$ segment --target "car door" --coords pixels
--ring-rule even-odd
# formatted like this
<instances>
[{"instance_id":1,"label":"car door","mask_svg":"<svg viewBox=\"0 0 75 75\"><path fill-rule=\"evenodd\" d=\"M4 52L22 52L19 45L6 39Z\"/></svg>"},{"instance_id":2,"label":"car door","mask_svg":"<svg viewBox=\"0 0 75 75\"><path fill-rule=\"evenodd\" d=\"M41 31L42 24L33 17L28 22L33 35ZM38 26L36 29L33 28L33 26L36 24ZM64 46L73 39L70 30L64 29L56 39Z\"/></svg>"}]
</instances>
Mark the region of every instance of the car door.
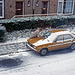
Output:
<instances>
[{"instance_id":1,"label":"car door","mask_svg":"<svg viewBox=\"0 0 75 75\"><path fill-rule=\"evenodd\" d=\"M62 49L63 47L63 35L59 35L52 44L52 45L49 46L49 49L52 50Z\"/></svg>"},{"instance_id":2,"label":"car door","mask_svg":"<svg viewBox=\"0 0 75 75\"><path fill-rule=\"evenodd\" d=\"M64 36L64 40L63 44L64 48L66 48L70 46L72 44L73 38L70 34L65 34Z\"/></svg>"}]
</instances>

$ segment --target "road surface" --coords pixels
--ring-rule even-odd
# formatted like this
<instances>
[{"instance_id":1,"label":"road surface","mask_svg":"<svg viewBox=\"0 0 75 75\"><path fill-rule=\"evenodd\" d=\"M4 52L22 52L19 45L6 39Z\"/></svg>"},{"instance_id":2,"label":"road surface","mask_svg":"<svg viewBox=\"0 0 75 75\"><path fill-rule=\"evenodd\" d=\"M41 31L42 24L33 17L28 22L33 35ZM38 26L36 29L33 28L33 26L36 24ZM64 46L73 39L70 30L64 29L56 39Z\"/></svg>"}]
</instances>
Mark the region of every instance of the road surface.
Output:
<instances>
[{"instance_id":1,"label":"road surface","mask_svg":"<svg viewBox=\"0 0 75 75\"><path fill-rule=\"evenodd\" d=\"M66 49L65 50L50 52L45 56L41 56L35 52L33 51L26 52L22 52L14 54L7 55L1 56L0 57L0 75L75 75L75 51L71 51Z\"/></svg>"}]
</instances>

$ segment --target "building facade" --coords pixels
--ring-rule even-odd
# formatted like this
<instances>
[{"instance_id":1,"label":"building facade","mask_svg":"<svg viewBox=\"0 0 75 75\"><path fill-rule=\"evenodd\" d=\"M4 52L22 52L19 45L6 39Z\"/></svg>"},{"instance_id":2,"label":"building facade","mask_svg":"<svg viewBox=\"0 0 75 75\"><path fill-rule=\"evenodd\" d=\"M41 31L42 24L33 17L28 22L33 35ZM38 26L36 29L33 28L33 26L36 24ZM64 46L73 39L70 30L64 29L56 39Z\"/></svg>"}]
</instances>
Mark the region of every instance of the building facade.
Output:
<instances>
[{"instance_id":1,"label":"building facade","mask_svg":"<svg viewBox=\"0 0 75 75\"><path fill-rule=\"evenodd\" d=\"M16 15L24 15L35 14L39 14L43 15L46 14L44 15L48 14L47 15L51 14L62 15L70 15L75 14L75 0L0 0L0 19L6 19L11 18Z\"/></svg>"}]
</instances>

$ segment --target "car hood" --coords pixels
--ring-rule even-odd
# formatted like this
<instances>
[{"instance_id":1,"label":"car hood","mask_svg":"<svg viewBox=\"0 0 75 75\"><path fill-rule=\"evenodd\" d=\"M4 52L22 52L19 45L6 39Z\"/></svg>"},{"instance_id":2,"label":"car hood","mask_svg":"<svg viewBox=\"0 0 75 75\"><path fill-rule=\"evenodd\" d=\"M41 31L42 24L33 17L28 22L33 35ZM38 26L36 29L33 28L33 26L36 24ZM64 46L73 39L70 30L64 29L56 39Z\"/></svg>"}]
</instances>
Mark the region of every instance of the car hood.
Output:
<instances>
[{"instance_id":1,"label":"car hood","mask_svg":"<svg viewBox=\"0 0 75 75\"><path fill-rule=\"evenodd\" d=\"M38 46L48 44L53 42L51 41L50 41L47 39L43 40L40 40L34 43L33 45Z\"/></svg>"},{"instance_id":2,"label":"car hood","mask_svg":"<svg viewBox=\"0 0 75 75\"><path fill-rule=\"evenodd\" d=\"M42 37L37 38L39 37L35 38L31 38L27 40L29 43L33 44L37 42L37 41L44 40L44 38Z\"/></svg>"}]
</instances>

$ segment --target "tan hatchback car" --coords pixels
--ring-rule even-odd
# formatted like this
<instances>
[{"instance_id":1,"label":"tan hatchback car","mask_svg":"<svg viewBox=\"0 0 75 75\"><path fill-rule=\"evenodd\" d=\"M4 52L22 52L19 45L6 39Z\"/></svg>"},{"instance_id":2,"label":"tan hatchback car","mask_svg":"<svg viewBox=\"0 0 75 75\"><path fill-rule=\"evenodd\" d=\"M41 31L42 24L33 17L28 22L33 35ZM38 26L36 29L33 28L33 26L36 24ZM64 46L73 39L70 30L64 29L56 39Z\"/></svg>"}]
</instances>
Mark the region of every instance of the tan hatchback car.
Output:
<instances>
[{"instance_id":1,"label":"tan hatchback car","mask_svg":"<svg viewBox=\"0 0 75 75\"><path fill-rule=\"evenodd\" d=\"M47 54L49 50L50 51L66 48L69 48L73 50L74 48L75 50L75 34L74 36L71 32L64 30L51 30L49 31L43 35L43 37L36 38L32 38L27 40L28 42L27 41L27 46L31 49L35 51L41 55L43 56Z\"/></svg>"}]
</instances>

